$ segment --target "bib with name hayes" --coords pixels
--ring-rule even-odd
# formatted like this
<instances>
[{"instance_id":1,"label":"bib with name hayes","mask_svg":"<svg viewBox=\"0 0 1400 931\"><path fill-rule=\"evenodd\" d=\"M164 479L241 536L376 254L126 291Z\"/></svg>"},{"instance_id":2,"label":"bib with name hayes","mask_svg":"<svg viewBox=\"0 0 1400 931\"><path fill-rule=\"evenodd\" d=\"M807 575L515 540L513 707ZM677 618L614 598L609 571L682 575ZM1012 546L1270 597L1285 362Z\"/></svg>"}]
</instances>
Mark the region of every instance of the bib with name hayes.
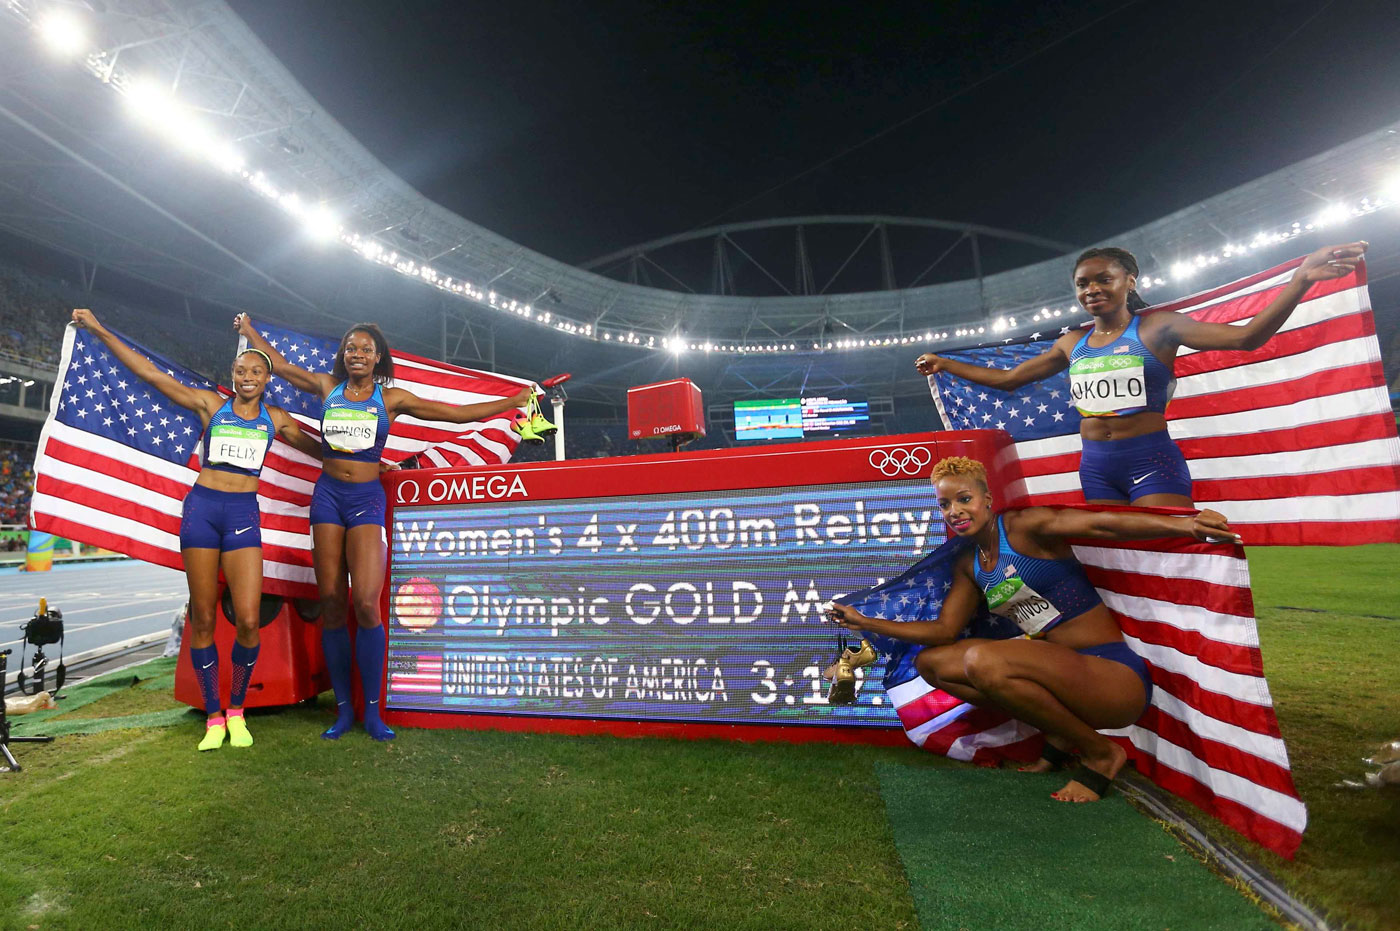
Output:
<instances>
[{"instance_id":1,"label":"bib with name hayes","mask_svg":"<svg viewBox=\"0 0 1400 931\"><path fill-rule=\"evenodd\" d=\"M1076 559L1070 558L1057 560L1026 556L1012 548L1008 541L1002 516L997 517L998 542L997 565L990 571L984 569L974 552L975 580L985 595L989 610L1016 623L1027 637L1041 637L1056 625L1080 615L1103 602Z\"/></svg>"},{"instance_id":2,"label":"bib with name hayes","mask_svg":"<svg viewBox=\"0 0 1400 931\"><path fill-rule=\"evenodd\" d=\"M384 400L382 386L376 383L370 397L364 401L351 401L344 397L345 382L334 388L324 401L321 422L323 457L379 463L389 433L390 421Z\"/></svg>"},{"instance_id":3,"label":"bib with name hayes","mask_svg":"<svg viewBox=\"0 0 1400 931\"><path fill-rule=\"evenodd\" d=\"M229 398L211 418L203 438L201 461L206 468L257 477L276 431L275 425L265 405L260 403L258 416L251 420L245 420L234 413L232 407L234 399Z\"/></svg>"},{"instance_id":4,"label":"bib with name hayes","mask_svg":"<svg viewBox=\"0 0 1400 931\"><path fill-rule=\"evenodd\" d=\"M1174 372L1152 353L1139 338L1140 316L1135 315L1119 337L1103 347L1090 347L1087 341L1094 330L1087 330L1071 350L1069 374L1071 396L1081 415L1088 417L1121 416L1147 411L1163 413L1175 387Z\"/></svg>"}]
</instances>

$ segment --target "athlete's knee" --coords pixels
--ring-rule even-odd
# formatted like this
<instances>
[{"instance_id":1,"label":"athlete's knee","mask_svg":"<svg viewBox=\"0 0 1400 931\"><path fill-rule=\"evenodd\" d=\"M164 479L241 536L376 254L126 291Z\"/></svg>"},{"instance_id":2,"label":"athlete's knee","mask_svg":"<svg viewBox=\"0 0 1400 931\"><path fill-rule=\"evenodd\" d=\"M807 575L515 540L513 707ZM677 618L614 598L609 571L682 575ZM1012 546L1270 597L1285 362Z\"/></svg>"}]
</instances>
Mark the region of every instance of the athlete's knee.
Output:
<instances>
[{"instance_id":1,"label":"athlete's knee","mask_svg":"<svg viewBox=\"0 0 1400 931\"><path fill-rule=\"evenodd\" d=\"M235 625L238 638L243 641L256 638L260 627L260 619L259 612L255 610L250 613L240 613L235 621Z\"/></svg>"},{"instance_id":2,"label":"athlete's knee","mask_svg":"<svg viewBox=\"0 0 1400 931\"><path fill-rule=\"evenodd\" d=\"M353 596L353 605L355 616L362 626L375 626L379 621L379 602L378 593L371 593L361 594L357 592Z\"/></svg>"},{"instance_id":3,"label":"athlete's knee","mask_svg":"<svg viewBox=\"0 0 1400 931\"><path fill-rule=\"evenodd\" d=\"M990 643L971 647L963 654L964 673L968 681L980 690L992 687L1008 678L1010 667L1003 653Z\"/></svg>"},{"instance_id":4,"label":"athlete's knee","mask_svg":"<svg viewBox=\"0 0 1400 931\"><path fill-rule=\"evenodd\" d=\"M347 619L347 603L345 593L333 590L329 595L322 595L320 601L321 605L320 618L322 626L329 629L335 629L345 626Z\"/></svg>"},{"instance_id":5,"label":"athlete's knee","mask_svg":"<svg viewBox=\"0 0 1400 931\"><path fill-rule=\"evenodd\" d=\"M215 609L211 606L196 606L192 604L189 608L188 615L190 626L193 633L200 636L211 636L215 630L216 616Z\"/></svg>"},{"instance_id":6,"label":"athlete's knee","mask_svg":"<svg viewBox=\"0 0 1400 931\"><path fill-rule=\"evenodd\" d=\"M915 668L925 680L936 687L947 681L953 671L953 665L949 661L947 655L948 651L935 648L926 648L917 654L915 658Z\"/></svg>"}]
</instances>

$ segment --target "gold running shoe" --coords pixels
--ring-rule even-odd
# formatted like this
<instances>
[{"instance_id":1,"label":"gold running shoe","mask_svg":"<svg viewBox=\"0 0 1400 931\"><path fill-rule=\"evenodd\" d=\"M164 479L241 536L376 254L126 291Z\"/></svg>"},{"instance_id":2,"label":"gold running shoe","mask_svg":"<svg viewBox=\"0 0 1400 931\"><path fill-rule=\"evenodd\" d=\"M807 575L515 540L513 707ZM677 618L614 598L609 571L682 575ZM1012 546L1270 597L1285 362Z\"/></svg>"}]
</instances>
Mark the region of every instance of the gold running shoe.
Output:
<instances>
[{"instance_id":1,"label":"gold running shoe","mask_svg":"<svg viewBox=\"0 0 1400 931\"><path fill-rule=\"evenodd\" d=\"M824 678L831 679L831 685L826 698L830 704L847 704L854 703L856 699L856 682L855 669L873 664L879 656L869 641L862 639L858 650L844 649L839 657L823 674Z\"/></svg>"}]
</instances>

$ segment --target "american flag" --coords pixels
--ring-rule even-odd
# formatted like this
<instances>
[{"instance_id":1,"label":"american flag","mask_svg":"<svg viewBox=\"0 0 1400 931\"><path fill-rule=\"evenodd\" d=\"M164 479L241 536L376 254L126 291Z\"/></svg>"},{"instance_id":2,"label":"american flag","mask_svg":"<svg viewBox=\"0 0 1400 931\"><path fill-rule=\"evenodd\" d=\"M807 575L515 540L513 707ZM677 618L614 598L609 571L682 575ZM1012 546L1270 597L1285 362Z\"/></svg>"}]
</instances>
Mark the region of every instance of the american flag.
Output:
<instances>
[{"instance_id":1,"label":"american flag","mask_svg":"<svg viewBox=\"0 0 1400 931\"><path fill-rule=\"evenodd\" d=\"M182 501L198 475L197 446L202 429L198 416L172 403L125 368L90 333L70 326L66 333L50 414L41 435L35 468L36 481L31 520L34 528L181 570L178 538ZM288 597L316 598L308 510L320 464L277 439L267 453L258 491L263 545L264 592ZM416 453L436 465L494 464L508 461L520 439L505 417L466 426L398 417L384 452L387 461L400 461ZM458 404L512 395L529 382L478 372L395 352L396 384L422 397ZM314 371L329 371L338 343L262 324L266 337L293 362ZM273 377L266 400L289 411L312 436L319 437L320 400ZM126 340L175 378L206 390L221 390L198 374Z\"/></svg>"},{"instance_id":2,"label":"american flag","mask_svg":"<svg viewBox=\"0 0 1400 931\"><path fill-rule=\"evenodd\" d=\"M388 689L390 694L407 692L438 695L442 694L443 674L442 656L423 655L393 651L388 658Z\"/></svg>"},{"instance_id":3,"label":"american flag","mask_svg":"<svg viewBox=\"0 0 1400 931\"><path fill-rule=\"evenodd\" d=\"M1169 431L1189 462L1196 504L1223 512L1250 545L1341 545L1400 541L1400 442L1386 389L1363 264L1351 275L1316 284L1281 329L1263 348L1252 352L1180 350L1175 361L1176 392L1166 411ZM1013 392L995 391L940 373L928 378L933 398L948 429L999 428L1011 433L1024 479L1008 488L1009 503L1033 504L1083 503L1077 472L1080 457L1079 416L1071 402L1065 373ZM1145 311L1185 313L1204 321L1242 325L1265 307L1286 284L1302 258L1241 280ZM1006 369L1047 349L1051 341L1070 329L1065 327L1023 341L948 353L949 358Z\"/></svg>"},{"instance_id":4,"label":"american flag","mask_svg":"<svg viewBox=\"0 0 1400 931\"><path fill-rule=\"evenodd\" d=\"M88 331L69 326L66 333L50 413L41 433L35 464L35 489L31 502L31 523L37 529L176 568L180 567L178 539L182 500L197 476L198 447L203 428L198 416L170 401L127 369ZM212 392L218 387L196 373L133 343L133 347L181 383Z\"/></svg>"},{"instance_id":5,"label":"american flag","mask_svg":"<svg viewBox=\"0 0 1400 931\"><path fill-rule=\"evenodd\" d=\"M1075 544L1074 552L1103 598L1118 617L1128 644L1148 661L1155 689L1148 710L1134 726L1108 733L1123 745L1139 772L1248 837L1288 858L1295 853L1306 825L1306 810L1296 791L1262 666L1247 565L1242 546L1178 540ZM926 683L913 668L920 646L866 634L886 658L885 688L911 741L929 751L978 764L1034 760L1042 739L1036 730L997 711L974 707ZM897 578L838 600L873 616L902 621L936 620L956 562L970 542L954 537ZM1020 633L983 613L970 625L969 635L996 638Z\"/></svg>"}]
</instances>

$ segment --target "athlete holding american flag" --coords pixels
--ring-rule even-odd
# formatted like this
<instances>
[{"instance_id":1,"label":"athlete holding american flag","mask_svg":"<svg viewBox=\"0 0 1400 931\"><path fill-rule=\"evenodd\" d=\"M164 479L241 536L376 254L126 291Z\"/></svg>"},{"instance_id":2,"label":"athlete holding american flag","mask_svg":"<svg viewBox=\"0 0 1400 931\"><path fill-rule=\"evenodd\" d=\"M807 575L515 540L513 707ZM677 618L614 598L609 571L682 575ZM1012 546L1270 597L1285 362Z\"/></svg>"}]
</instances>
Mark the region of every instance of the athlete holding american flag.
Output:
<instances>
[{"instance_id":1,"label":"athlete holding american flag","mask_svg":"<svg viewBox=\"0 0 1400 931\"><path fill-rule=\"evenodd\" d=\"M1077 300L1094 319L1092 330L1065 332L1049 349L1005 371L931 354L920 355L915 363L919 373L929 376L942 372L997 390L1011 391L1069 369L1070 391L1081 418L1080 431L1083 447L1078 474L1086 503L1173 507L1193 506L1191 475L1183 454L1167 433L1166 407L1175 387L1174 360L1181 346L1194 350L1255 350L1262 346L1283 326L1314 284L1352 274L1368 247L1366 241L1322 247L1305 258L1288 283L1265 308L1242 326L1197 320L1185 314L1167 313L1138 314L1148 306L1137 293L1138 266L1133 254L1115 247L1089 249L1077 259L1073 277Z\"/></svg>"},{"instance_id":2,"label":"athlete holding american flag","mask_svg":"<svg viewBox=\"0 0 1400 931\"><path fill-rule=\"evenodd\" d=\"M259 650L259 608L263 578L262 545L257 488L265 457L275 435L313 458L320 455L317 445L283 409L263 403L273 366L267 354L253 348L236 355L232 368L233 397L194 387L163 370L102 325L90 309L74 309L71 322L95 336L119 362L174 403L196 414L204 428L200 449L201 472L184 500L179 534L182 559L189 589L190 654L207 716L205 734L197 748L202 751L217 749L228 735L234 747L251 747L252 739L245 722L242 708ZM219 688L219 657L214 640L220 569L228 581L237 634L230 658L233 670L229 709L224 715Z\"/></svg>"},{"instance_id":3,"label":"athlete holding american flag","mask_svg":"<svg viewBox=\"0 0 1400 931\"><path fill-rule=\"evenodd\" d=\"M932 478L940 511L954 535L976 543L956 563L936 621L903 621L872 617L840 601L828 608L828 617L845 628L924 646L915 659L915 668L928 683L975 706L1000 710L1046 734L1041 762L1030 768L1041 772L1070 763L1077 748L1083 761L1053 798L1074 802L1098 801L1129 758L1123 746L1098 731L1131 726L1148 708L1154 687L1145 662L1125 641L1117 617L1104 603L1065 538L1115 541L1186 538L1202 541L1237 539L1223 516L1211 510L1185 515L1088 511L1037 507L994 512L984 465L966 457L950 457L934 465ZM984 598L990 611L1014 622L1024 635L1010 639L960 637L977 614Z\"/></svg>"},{"instance_id":4,"label":"athlete holding american flag","mask_svg":"<svg viewBox=\"0 0 1400 931\"><path fill-rule=\"evenodd\" d=\"M247 314L238 314L234 325L250 346L270 357L279 375L296 388L314 394L322 403L320 428L322 468L310 505L314 568L322 604L322 644L337 703L337 721L320 735L327 740L339 739L353 726L352 666L358 665L365 700L364 727L374 740L391 740L395 734L381 720L379 704L387 640L379 610L379 598L386 576L387 548L384 525L387 505L378 467L393 421L401 415L454 424L471 423L529 405L534 388L525 386L512 396L463 405L427 400L399 387L392 387L394 364L387 341L376 324L358 324L346 332L336 352L332 373L312 372L291 363L259 332ZM353 657L345 621L351 595L358 628Z\"/></svg>"}]
</instances>

